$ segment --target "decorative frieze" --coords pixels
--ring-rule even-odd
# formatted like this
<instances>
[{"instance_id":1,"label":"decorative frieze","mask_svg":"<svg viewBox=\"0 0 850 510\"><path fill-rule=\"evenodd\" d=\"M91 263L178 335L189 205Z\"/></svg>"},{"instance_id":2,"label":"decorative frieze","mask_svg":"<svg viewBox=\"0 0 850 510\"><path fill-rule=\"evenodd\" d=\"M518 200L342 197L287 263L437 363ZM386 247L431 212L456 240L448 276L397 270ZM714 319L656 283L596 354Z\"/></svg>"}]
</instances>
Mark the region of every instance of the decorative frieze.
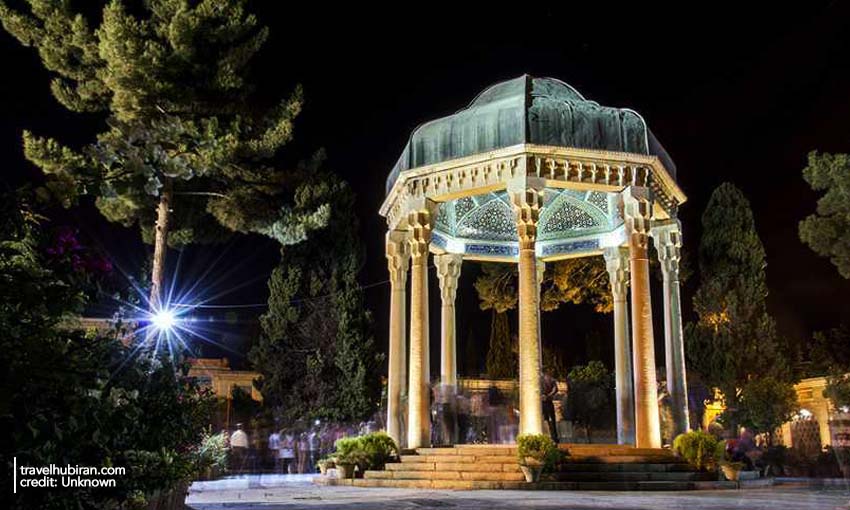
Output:
<instances>
[{"instance_id":1,"label":"decorative frieze","mask_svg":"<svg viewBox=\"0 0 850 510\"><path fill-rule=\"evenodd\" d=\"M656 156L522 144L491 152L413 169L401 173L380 210L392 229L404 218L405 204L409 199L424 198L440 202L506 188L508 182L522 177L534 177L545 179L547 187L578 187L618 192L628 187L644 187L652 190L655 201L671 215L686 198Z\"/></svg>"}]
</instances>

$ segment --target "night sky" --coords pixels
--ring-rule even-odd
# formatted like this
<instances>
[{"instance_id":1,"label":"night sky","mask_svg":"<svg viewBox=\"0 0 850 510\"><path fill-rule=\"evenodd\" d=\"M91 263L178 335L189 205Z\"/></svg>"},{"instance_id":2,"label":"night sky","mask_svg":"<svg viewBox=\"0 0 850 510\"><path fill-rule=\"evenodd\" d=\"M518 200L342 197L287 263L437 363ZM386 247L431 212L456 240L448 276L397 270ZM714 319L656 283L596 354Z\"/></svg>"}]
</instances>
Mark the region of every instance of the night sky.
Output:
<instances>
[{"instance_id":1,"label":"night sky","mask_svg":"<svg viewBox=\"0 0 850 510\"><path fill-rule=\"evenodd\" d=\"M296 139L286 150L289 160L302 159L321 146L328 150L328 165L349 181L358 195L357 212L367 257L361 280L367 286L387 280L383 246L385 223L377 212L384 196L384 181L412 130L420 123L459 111L488 85L526 73L559 78L602 105L637 109L676 162L681 187L690 199L681 209L686 250L695 256L700 234L699 218L714 187L727 180L739 186L751 201L768 260L769 305L784 335L804 344L814 331L835 326L850 313L850 285L829 262L798 241L797 223L814 210L816 197L800 176L808 151L850 152L850 11L838 2L808 2L796 9L741 10L741 6L711 4L714 10L617 11L613 6L595 12L525 3L506 8L473 9L455 5L419 4L418 10L345 8L310 5L275 11L276 2L255 2L257 12L272 29L271 40L254 68L261 98L270 99L288 94L295 83L303 83L307 104L296 126ZM67 113L49 94L49 80L35 53L0 31L0 44L5 72L0 84L0 154L5 181L13 186L39 179L39 172L22 158L19 133L25 128L75 143L85 143L101 128L103 118ZM279 257L273 241L244 235L223 245L185 251L179 281L188 283L212 267L204 283L210 295L224 293L212 303L249 305L267 300L265 280ZM610 356L611 316L598 316L586 307L564 307L544 316L544 342L560 348L570 364L587 358L586 336L593 330L601 334L603 356ZM57 220L77 227L112 255L119 266L133 272L146 258L137 231L107 224L88 203ZM462 271L458 326L460 367L466 373L479 371L489 333L489 313L479 312L472 283L478 265L466 264ZM207 316L228 325L219 340L238 353L256 331L255 315L263 309L247 307L231 311L211 309ZM373 285L365 291L369 307L375 312L378 343L386 345L388 285ZM438 347L439 317L438 292L432 291L432 348ZM663 361L663 331L655 320L659 362ZM689 310L696 277L685 286L684 305ZM655 316L660 320L661 302L655 299ZM221 354L215 349L205 348L206 355ZM438 287L432 270L432 290Z\"/></svg>"}]
</instances>

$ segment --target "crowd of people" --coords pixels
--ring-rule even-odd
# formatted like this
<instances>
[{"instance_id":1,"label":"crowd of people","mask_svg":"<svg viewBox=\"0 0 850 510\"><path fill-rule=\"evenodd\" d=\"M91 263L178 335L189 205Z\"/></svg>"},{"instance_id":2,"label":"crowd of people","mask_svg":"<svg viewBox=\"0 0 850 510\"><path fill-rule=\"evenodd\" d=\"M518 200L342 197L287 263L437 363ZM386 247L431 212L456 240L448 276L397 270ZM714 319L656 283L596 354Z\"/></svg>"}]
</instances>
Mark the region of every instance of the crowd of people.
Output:
<instances>
[{"instance_id":1,"label":"crowd of people","mask_svg":"<svg viewBox=\"0 0 850 510\"><path fill-rule=\"evenodd\" d=\"M377 428L374 422L363 422L356 426L324 423L317 420L310 426L283 428L273 427L271 431L254 430L249 433L241 423L236 424L236 429L229 435L230 463L230 470L237 473L252 472L273 472L285 474L297 474L314 473L318 471L317 463L319 459L333 452L335 442L339 438L374 432Z\"/></svg>"},{"instance_id":2,"label":"crowd of people","mask_svg":"<svg viewBox=\"0 0 850 510\"><path fill-rule=\"evenodd\" d=\"M326 423L317 420L308 425L303 422L294 427L254 427L250 432L239 422L232 432L225 431L229 440L231 471L239 473L252 472L273 472L287 474L314 473L318 471L318 461L333 452L335 441L341 438L373 432L381 428L379 414L374 420L353 425ZM493 385L485 390L465 390L435 382L431 387L432 445L438 445L491 443L502 444L515 442L519 426L518 397L515 391L506 392ZM558 385L554 378L547 375L541 379L541 404L544 418L553 440L558 441L557 422L554 402L558 401ZM402 422L402 430L407 429Z\"/></svg>"},{"instance_id":3,"label":"crowd of people","mask_svg":"<svg viewBox=\"0 0 850 510\"><path fill-rule=\"evenodd\" d=\"M466 391L436 382L431 387L432 445L445 445L461 443L472 444L481 443L502 444L515 443L519 425L518 397L515 392L504 392L493 384L485 391L474 390ZM566 397L566 393L559 393L558 383L552 376L544 375L541 379L541 403L543 415L549 433L555 442L559 442L556 411L556 401L563 409L563 401Z\"/></svg>"}]
</instances>

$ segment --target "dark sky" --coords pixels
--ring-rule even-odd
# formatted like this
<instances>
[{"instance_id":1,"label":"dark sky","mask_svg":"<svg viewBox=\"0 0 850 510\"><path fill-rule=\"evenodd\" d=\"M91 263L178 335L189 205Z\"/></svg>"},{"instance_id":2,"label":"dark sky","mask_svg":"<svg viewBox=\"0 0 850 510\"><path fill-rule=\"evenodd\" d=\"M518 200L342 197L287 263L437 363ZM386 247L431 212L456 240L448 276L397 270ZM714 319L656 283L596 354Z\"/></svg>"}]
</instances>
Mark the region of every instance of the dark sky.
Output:
<instances>
[{"instance_id":1,"label":"dark sky","mask_svg":"<svg viewBox=\"0 0 850 510\"><path fill-rule=\"evenodd\" d=\"M277 2L255 2L263 21L272 28L272 39L254 69L262 97L286 96L296 82L304 85L307 103L297 125L296 140L288 150L291 158L305 157L319 146L327 149L330 166L346 178L358 194L358 212L367 258L361 281L366 285L387 280L382 242L386 223L376 214L384 195L384 181L411 131L422 122L456 112L490 84L526 73L563 79L587 97L605 105L634 108L641 114L678 165L680 185L690 199L681 209L686 249L695 254L700 232L699 218L713 188L726 180L738 185L751 200L760 236L767 250L770 305L783 333L802 343L816 330L834 326L850 314L850 286L827 260L817 256L798 240L797 223L814 209L816 196L800 177L809 150L850 152L850 29L850 11L838 2L808 2L797 8L749 8L711 3L711 7L620 10L612 6L596 11L526 4L478 9L420 2L409 10L389 7L369 11L361 3L343 8L310 4L276 10ZM23 128L81 143L97 130L102 119L66 113L50 95L47 76L33 53L0 32L5 75L0 82L0 153L7 182L18 184L39 175L21 156L19 137ZM246 285L218 299L219 303L256 303L266 301L265 279L278 258L273 243L257 237L241 237L221 247L186 252L182 282L197 276L214 261L214 293ZM584 359L586 334L596 329L608 340L611 319L577 306L544 315L544 341L561 347L570 362ZM136 232L106 224L88 205L63 217L99 241L123 267L133 268L145 259ZM489 315L479 312L471 282L478 267L465 265L458 299L460 352L480 360L488 337ZM387 286L374 286L365 292L375 316L378 340L386 344ZM221 341L239 350L252 328L252 308L238 309L239 321ZM438 344L438 304L432 291L432 346ZM695 281L690 280L683 300L688 309ZM217 308L209 312L221 321L225 313ZM465 345L471 333L475 340L471 352ZM660 314L660 301L655 301L656 319ZM658 324L655 337L664 337Z\"/></svg>"}]
</instances>

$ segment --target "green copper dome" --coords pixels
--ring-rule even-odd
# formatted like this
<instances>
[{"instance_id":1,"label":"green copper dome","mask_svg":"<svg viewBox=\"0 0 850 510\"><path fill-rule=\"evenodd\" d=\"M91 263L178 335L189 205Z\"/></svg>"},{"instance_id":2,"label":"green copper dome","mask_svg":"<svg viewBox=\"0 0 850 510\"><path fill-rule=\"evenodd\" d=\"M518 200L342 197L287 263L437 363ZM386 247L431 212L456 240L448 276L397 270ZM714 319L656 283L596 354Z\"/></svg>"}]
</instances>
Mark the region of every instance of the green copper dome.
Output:
<instances>
[{"instance_id":1,"label":"green copper dome","mask_svg":"<svg viewBox=\"0 0 850 510\"><path fill-rule=\"evenodd\" d=\"M675 180L675 166L667 153L654 137L641 116L632 110L602 106L595 102L586 99L568 84L554 78L537 78L526 75L496 84L483 91L464 109L452 115L422 124L414 131L387 180L387 193L391 189L401 171L524 143L563 147L602 150L658 156L664 166Z\"/></svg>"}]
</instances>

